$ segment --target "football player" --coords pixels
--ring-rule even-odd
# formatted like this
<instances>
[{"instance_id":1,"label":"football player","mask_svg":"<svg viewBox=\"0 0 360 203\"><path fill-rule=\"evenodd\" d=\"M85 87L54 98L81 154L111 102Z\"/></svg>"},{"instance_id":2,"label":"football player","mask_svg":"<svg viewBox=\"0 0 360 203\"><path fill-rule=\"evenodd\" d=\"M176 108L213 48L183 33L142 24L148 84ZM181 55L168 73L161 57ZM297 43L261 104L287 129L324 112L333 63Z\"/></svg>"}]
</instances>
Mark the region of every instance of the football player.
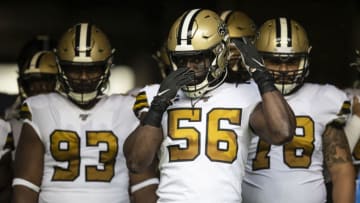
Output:
<instances>
[{"instance_id":1,"label":"football player","mask_svg":"<svg viewBox=\"0 0 360 203\"><path fill-rule=\"evenodd\" d=\"M17 81L18 85L19 93L17 98L13 105L6 110L5 115L5 119L9 120L16 132L14 136L17 137L21 128L22 127L17 125L17 121L19 121L20 117L20 108L22 103L28 96L32 96L41 93L46 93L55 90L55 84L57 72L57 67L53 65L57 62L55 62L55 58L50 54L45 54L46 58L45 63L42 57L34 57L38 52L43 51L52 51L55 46L55 41L47 35L37 35L25 44L20 51L17 59L18 77ZM42 60L46 65L41 66L41 68L37 68L34 64ZM45 70L44 74L41 73Z\"/></svg>"},{"instance_id":2,"label":"football player","mask_svg":"<svg viewBox=\"0 0 360 203\"><path fill-rule=\"evenodd\" d=\"M20 101L24 101L26 98L40 94L44 94L55 91L57 73L58 73L55 55L52 51L39 51L29 58L23 65L20 69L18 80L19 94ZM19 139L22 126L23 123L21 119L20 106L15 105L17 106L13 106L11 113L7 113L7 118L11 125L12 133L14 144L15 150ZM13 153L13 158L15 158L15 151Z\"/></svg>"},{"instance_id":3,"label":"football player","mask_svg":"<svg viewBox=\"0 0 360 203\"><path fill-rule=\"evenodd\" d=\"M283 95L295 113L296 119L296 132L292 141L282 146L274 146L256 136L252 139L246 167L246 172L243 184L243 203L289 203L301 202L314 203L326 202L326 191L323 173L325 165L328 169L334 186L332 195L334 202L349 203L354 202L354 169L351 163L351 157L349 147L343 129L343 116L349 113L349 102L345 93L329 83L324 85L304 82L309 73L309 56L311 48L305 29L293 19L281 17L267 20L259 29L255 44L258 51L263 56L266 68L275 77L275 85Z\"/></svg>"},{"instance_id":4,"label":"football player","mask_svg":"<svg viewBox=\"0 0 360 203\"><path fill-rule=\"evenodd\" d=\"M6 109L5 116L5 120L10 122L12 130L11 136L13 136L10 140L14 141L13 145L16 147L20 134L22 124L20 112L20 108L23 101L28 97L43 93L46 93L55 91L57 72L56 61L55 56L52 52L52 50L55 46L55 42L47 35L38 35L26 43L21 50L17 60L18 76L17 81L19 93L17 98L13 105ZM13 152L13 157L14 159L15 152Z\"/></svg>"},{"instance_id":5,"label":"football player","mask_svg":"<svg viewBox=\"0 0 360 203\"><path fill-rule=\"evenodd\" d=\"M13 202L69 202L107 202L126 203L130 201L128 190L129 186L129 176L122 150L123 143L126 137L137 125L138 121L131 111L131 106L134 101L133 97L122 95L103 95L110 77L110 68L113 64L113 56L114 50L104 32L95 25L87 23L79 23L68 29L62 36L58 43L56 51L59 85L58 92L39 95L26 99L22 107L22 111L25 119L20 138L15 161L15 177L13 181L14 191Z\"/></svg>"},{"instance_id":6,"label":"football player","mask_svg":"<svg viewBox=\"0 0 360 203\"><path fill-rule=\"evenodd\" d=\"M56 62L54 53L45 50L50 50L52 46L52 40L47 36L43 35L39 35L24 45L18 57L18 76L17 83L18 81L19 94L13 105L6 109L5 116L6 123L7 121L11 129L9 133L7 133L7 137L2 137L6 143L5 148L0 148L4 152L9 153L11 158L10 161L4 161L8 159L7 154L5 157L1 167L6 168L12 168L12 162L15 157L15 152L19 138L23 122L22 123L20 112L21 103L28 97L43 93L46 93L55 91L56 77L57 73ZM1 172L0 175L11 178L13 177L12 171L8 170L5 172ZM11 181L8 186L11 190ZM3 201L5 202L11 202L10 201Z\"/></svg>"},{"instance_id":7,"label":"football player","mask_svg":"<svg viewBox=\"0 0 360 203\"><path fill-rule=\"evenodd\" d=\"M229 41L228 32L225 24L215 12L205 9L193 9L187 11L177 19L170 30L167 43L173 71L164 79L158 88L147 88L137 99L134 110L138 112L147 108L148 110L137 129L127 138L124 148L128 167L131 171L140 172L147 168L153 161L158 152L159 160L160 183L157 192L159 202L241 202L241 184L247 150L250 138L249 133L251 128L271 144L282 144L292 139L295 127L295 122L292 111L274 85L272 76L263 67L262 60L257 54L256 50L249 41L244 40L240 49L255 81L251 83L238 85L224 82L227 74L228 45Z\"/></svg>"},{"instance_id":8,"label":"football player","mask_svg":"<svg viewBox=\"0 0 360 203\"><path fill-rule=\"evenodd\" d=\"M243 11L227 10L220 14L221 19L227 24L230 40L230 41L239 40L244 37L248 38L251 41L253 41L255 37L257 27L253 20L246 14ZM240 54L237 48L230 42L229 66L228 70L229 72L226 81L232 83L240 83L245 82L251 79L250 75L246 69L242 64Z\"/></svg>"},{"instance_id":9,"label":"football player","mask_svg":"<svg viewBox=\"0 0 360 203\"><path fill-rule=\"evenodd\" d=\"M356 185L357 183L356 190L356 202L360 202L360 173L359 169L360 159L360 106L359 98L360 100L360 50L355 50L356 56L356 60L349 65L357 71L357 79L353 82L353 86L344 90L350 95L353 100L352 105L352 114L347 123L344 129L349 142L350 148L352 151L353 158L353 162L356 168L357 176Z\"/></svg>"}]
</instances>

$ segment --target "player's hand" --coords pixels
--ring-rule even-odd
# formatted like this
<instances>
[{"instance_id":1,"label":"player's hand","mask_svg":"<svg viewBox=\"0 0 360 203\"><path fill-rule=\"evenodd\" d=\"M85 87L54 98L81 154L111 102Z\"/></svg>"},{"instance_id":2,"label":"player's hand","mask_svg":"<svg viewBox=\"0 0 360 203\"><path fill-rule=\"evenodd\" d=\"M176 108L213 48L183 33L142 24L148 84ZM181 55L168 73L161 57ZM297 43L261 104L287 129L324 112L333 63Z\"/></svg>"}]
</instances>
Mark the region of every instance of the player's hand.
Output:
<instances>
[{"instance_id":1,"label":"player's hand","mask_svg":"<svg viewBox=\"0 0 360 203\"><path fill-rule=\"evenodd\" d=\"M241 54L242 61L244 66L248 71L251 75L256 71L266 71L262 56L260 55L253 44L245 37L243 37L238 39L234 39L233 42L239 50Z\"/></svg>"},{"instance_id":2,"label":"player's hand","mask_svg":"<svg viewBox=\"0 0 360 203\"><path fill-rule=\"evenodd\" d=\"M163 113L165 112L168 106L172 104L172 101L175 97L179 89L185 85L189 84L195 80L195 72L188 68L179 68L168 75L162 82L158 91L157 96L155 96L151 104L149 111L146 115L142 122L144 124L151 125L156 127L160 127Z\"/></svg>"},{"instance_id":3,"label":"player's hand","mask_svg":"<svg viewBox=\"0 0 360 203\"><path fill-rule=\"evenodd\" d=\"M159 98L160 96L161 100L165 101L170 104L171 104L171 100L175 97L179 89L193 81L195 77L195 72L188 68L180 68L170 73L162 82L159 89L156 97Z\"/></svg>"},{"instance_id":4,"label":"player's hand","mask_svg":"<svg viewBox=\"0 0 360 203\"><path fill-rule=\"evenodd\" d=\"M268 72L266 68L262 57L258 52L253 44L245 37L239 39L233 40L233 42L239 50L241 52L241 56L243 65L248 71L251 76L257 84L260 92L262 94L272 91L276 90L276 87L274 85L274 79L272 75Z\"/></svg>"}]
</instances>

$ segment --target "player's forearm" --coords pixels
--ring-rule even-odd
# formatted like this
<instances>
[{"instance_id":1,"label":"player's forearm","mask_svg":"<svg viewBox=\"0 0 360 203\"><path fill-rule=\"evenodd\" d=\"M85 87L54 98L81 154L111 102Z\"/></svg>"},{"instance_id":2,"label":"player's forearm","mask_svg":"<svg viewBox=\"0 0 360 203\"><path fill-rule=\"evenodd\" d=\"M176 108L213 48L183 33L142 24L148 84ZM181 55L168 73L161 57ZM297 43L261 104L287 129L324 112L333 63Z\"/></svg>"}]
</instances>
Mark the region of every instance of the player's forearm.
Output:
<instances>
[{"instance_id":1,"label":"player's forearm","mask_svg":"<svg viewBox=\"0 0 360 203\"><path fill-rule=\"evenodd\" d=\"M289 105L278 91L272 91L266 93L262 95L262 111L264 122L264 126L261 130L263 134L267 137L268 143L277 145L282 144L290 141L295 133L296 123L295 117L293 112Z\"/></svg>"},{"instance_id":2,"label":"player's forearm","mask_svg":"<svg viewBox=\"0 0 360 203\"><path fill-rule=\"evenodd\" d=\"M12 203L37 203L38 201L38 193L35 192L25 187L21 186L15 186L13 190Z\"/></svg>"},{"instance_id":3,"label":"player's forearm","mask_svg":"<svg viewBox=\"0 0 360 203\"><path fill-rule=\"evenodd\" d=\"M140 125L135 131L131 133L125 142L124 147L124 152L129 170L133 172L141 172L150 166L155 157L161 143L162 139L162 133L161 128L154 127L149 125Z\"/></svg>"},{"instance_id":4,"label":"player's forearm","mask_svg":"<svg viewBox=\"0 0 360 203\"><path fill-rule=\"evenodd\" d=\"M333 201L335 203L352 203L354 202L355 192L355 171L351 163L346 163L341 165L342 169L339 169L336 173L332 172L331 178L332 176L333 189L332 193Z\"/></svg>"},{"instance_id":5,"label":"player's forearm","mask_svg":"<svg viewBox=\"0 0 360 203\"><path fill-rule=\"evenodd\" d=\"M342 128L329 124L326 128L323 134L323 153L325 163L329 171L333 185L333 189L332 194L334 203L347 203L354 202L355 188L355 170L353 165L349 146L344 132Z\"/></svg>"},{"instance_id":6,"label":"player's forearm","mask_svg":"<svg viewBox=\"0 0 360 203\"><path fill-rule=\"evenodd\" d=\"M156 184L152 184L154 185L150 185L132 194L131 199L131 203L156 203L158 198L157 194L156 196L156 191L158 187L157 187L158 185Z\"/></svg>"}]
</instances>

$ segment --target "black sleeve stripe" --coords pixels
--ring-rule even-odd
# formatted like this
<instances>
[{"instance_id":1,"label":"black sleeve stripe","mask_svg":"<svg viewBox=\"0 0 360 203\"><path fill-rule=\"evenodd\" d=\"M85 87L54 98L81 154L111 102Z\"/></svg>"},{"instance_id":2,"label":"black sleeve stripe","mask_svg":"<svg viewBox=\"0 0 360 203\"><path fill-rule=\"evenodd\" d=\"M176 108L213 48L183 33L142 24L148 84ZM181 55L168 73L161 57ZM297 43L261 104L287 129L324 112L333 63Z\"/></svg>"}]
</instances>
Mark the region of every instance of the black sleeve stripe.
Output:
<instances>
[{"instance_id":1,"label":"black sleeve stripe","mask_svg":"<svg viewBox=\"0 0 360 203\"><path fill-rule=\"evenodd\" d=\"M28 103L25 103L21 106L20 111L20 118L23 119L27 119L32 120L32 116L27 104Z\"/></svg>"},{"instance_id":2,"label":"black sleeve stripe","mask_svg":"<svg viewBox=\"0 0 360 203\"><path fill-rule=\"evenodd\" d=\"M343 103L341 108L338 114L337 114L338 116L343 115L347 115L351 113L351 102L349 101L344 101L344 103Z\"/></svg>"}]
</instances>

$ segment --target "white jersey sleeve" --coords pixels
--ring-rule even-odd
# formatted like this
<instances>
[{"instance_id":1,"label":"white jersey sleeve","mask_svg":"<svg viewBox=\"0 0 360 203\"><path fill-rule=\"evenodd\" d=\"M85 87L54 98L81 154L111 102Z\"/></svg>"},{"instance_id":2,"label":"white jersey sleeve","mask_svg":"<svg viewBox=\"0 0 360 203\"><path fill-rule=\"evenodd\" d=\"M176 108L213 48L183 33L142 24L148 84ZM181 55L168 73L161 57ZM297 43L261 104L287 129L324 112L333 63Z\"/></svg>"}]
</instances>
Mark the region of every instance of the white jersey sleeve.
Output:
<instances>
[{"instance_id":1,"label":"white jersey sleeve","mask_svg":"<svg viewBox=\"0 0 360 203\"><path fill-rule=\"evenodd\" d=\"M13 147L13 142L11 132L10 124L6 121L2 119L0 119L0 158L1 160L2 156L11 151L12 151Z\"/></svg>"},{"instance_id":2,"label":"white jersey sleeve","mask_svg":"<svg viewBox=\"0 0 360 203\"><path fill-rule=\"evenodd\" d=\"M354 164L359 165L360 163L360 118L356 115L353 114L349 119L344 129L351 149L352 149L353 157ZM360 99L360 89L354 89L348 88L350 89L345 89L345 90L348 94L351 100L355 96L356 96Z\"/></svg>"},{"instance_id":3,"label":"white jersey sleeve","mask_svg":"<svg viewBox=\"0 0 360 203\"><path fill-rule=\"evenodd\" d=\"M305 202L310 203L326 202L326 192L323 173L323 152L322 135L327 124L340 116L340 112L346 111L348 99L345 93L333 86L328 85L305 84L298 91L286 97L287 101L295 113L297 126L296 127L296 134L291 142L281 146L273 146L261 140L256 135L252 138L246 165L246 173L243 184L243 203L301 203Z\"/></svg>"},{"instance_id":4,"label":"white jersey sleeve","mask_svg":"<svg viewBox=\"0 0 360 203\"><path fill-rule=\"evenodd\" d=\"M87 202L91 203L100 202L129 203L129 195L128 193L129 181L125 158L123 154L123 145L126 138L130 133L138 124L138 120L134 115L131 108L135 99L130 96L117 95L105 96L91 110L84 110L79 108L63 96L55 93L45 95L41 95L29 98L26 102L29 114L26 121L34 128L43 143L45 149L44 160L44 168L39 202L49 202L56 203L65 202L69 203L74 202Z\"/></svg>"}]
</instances>

